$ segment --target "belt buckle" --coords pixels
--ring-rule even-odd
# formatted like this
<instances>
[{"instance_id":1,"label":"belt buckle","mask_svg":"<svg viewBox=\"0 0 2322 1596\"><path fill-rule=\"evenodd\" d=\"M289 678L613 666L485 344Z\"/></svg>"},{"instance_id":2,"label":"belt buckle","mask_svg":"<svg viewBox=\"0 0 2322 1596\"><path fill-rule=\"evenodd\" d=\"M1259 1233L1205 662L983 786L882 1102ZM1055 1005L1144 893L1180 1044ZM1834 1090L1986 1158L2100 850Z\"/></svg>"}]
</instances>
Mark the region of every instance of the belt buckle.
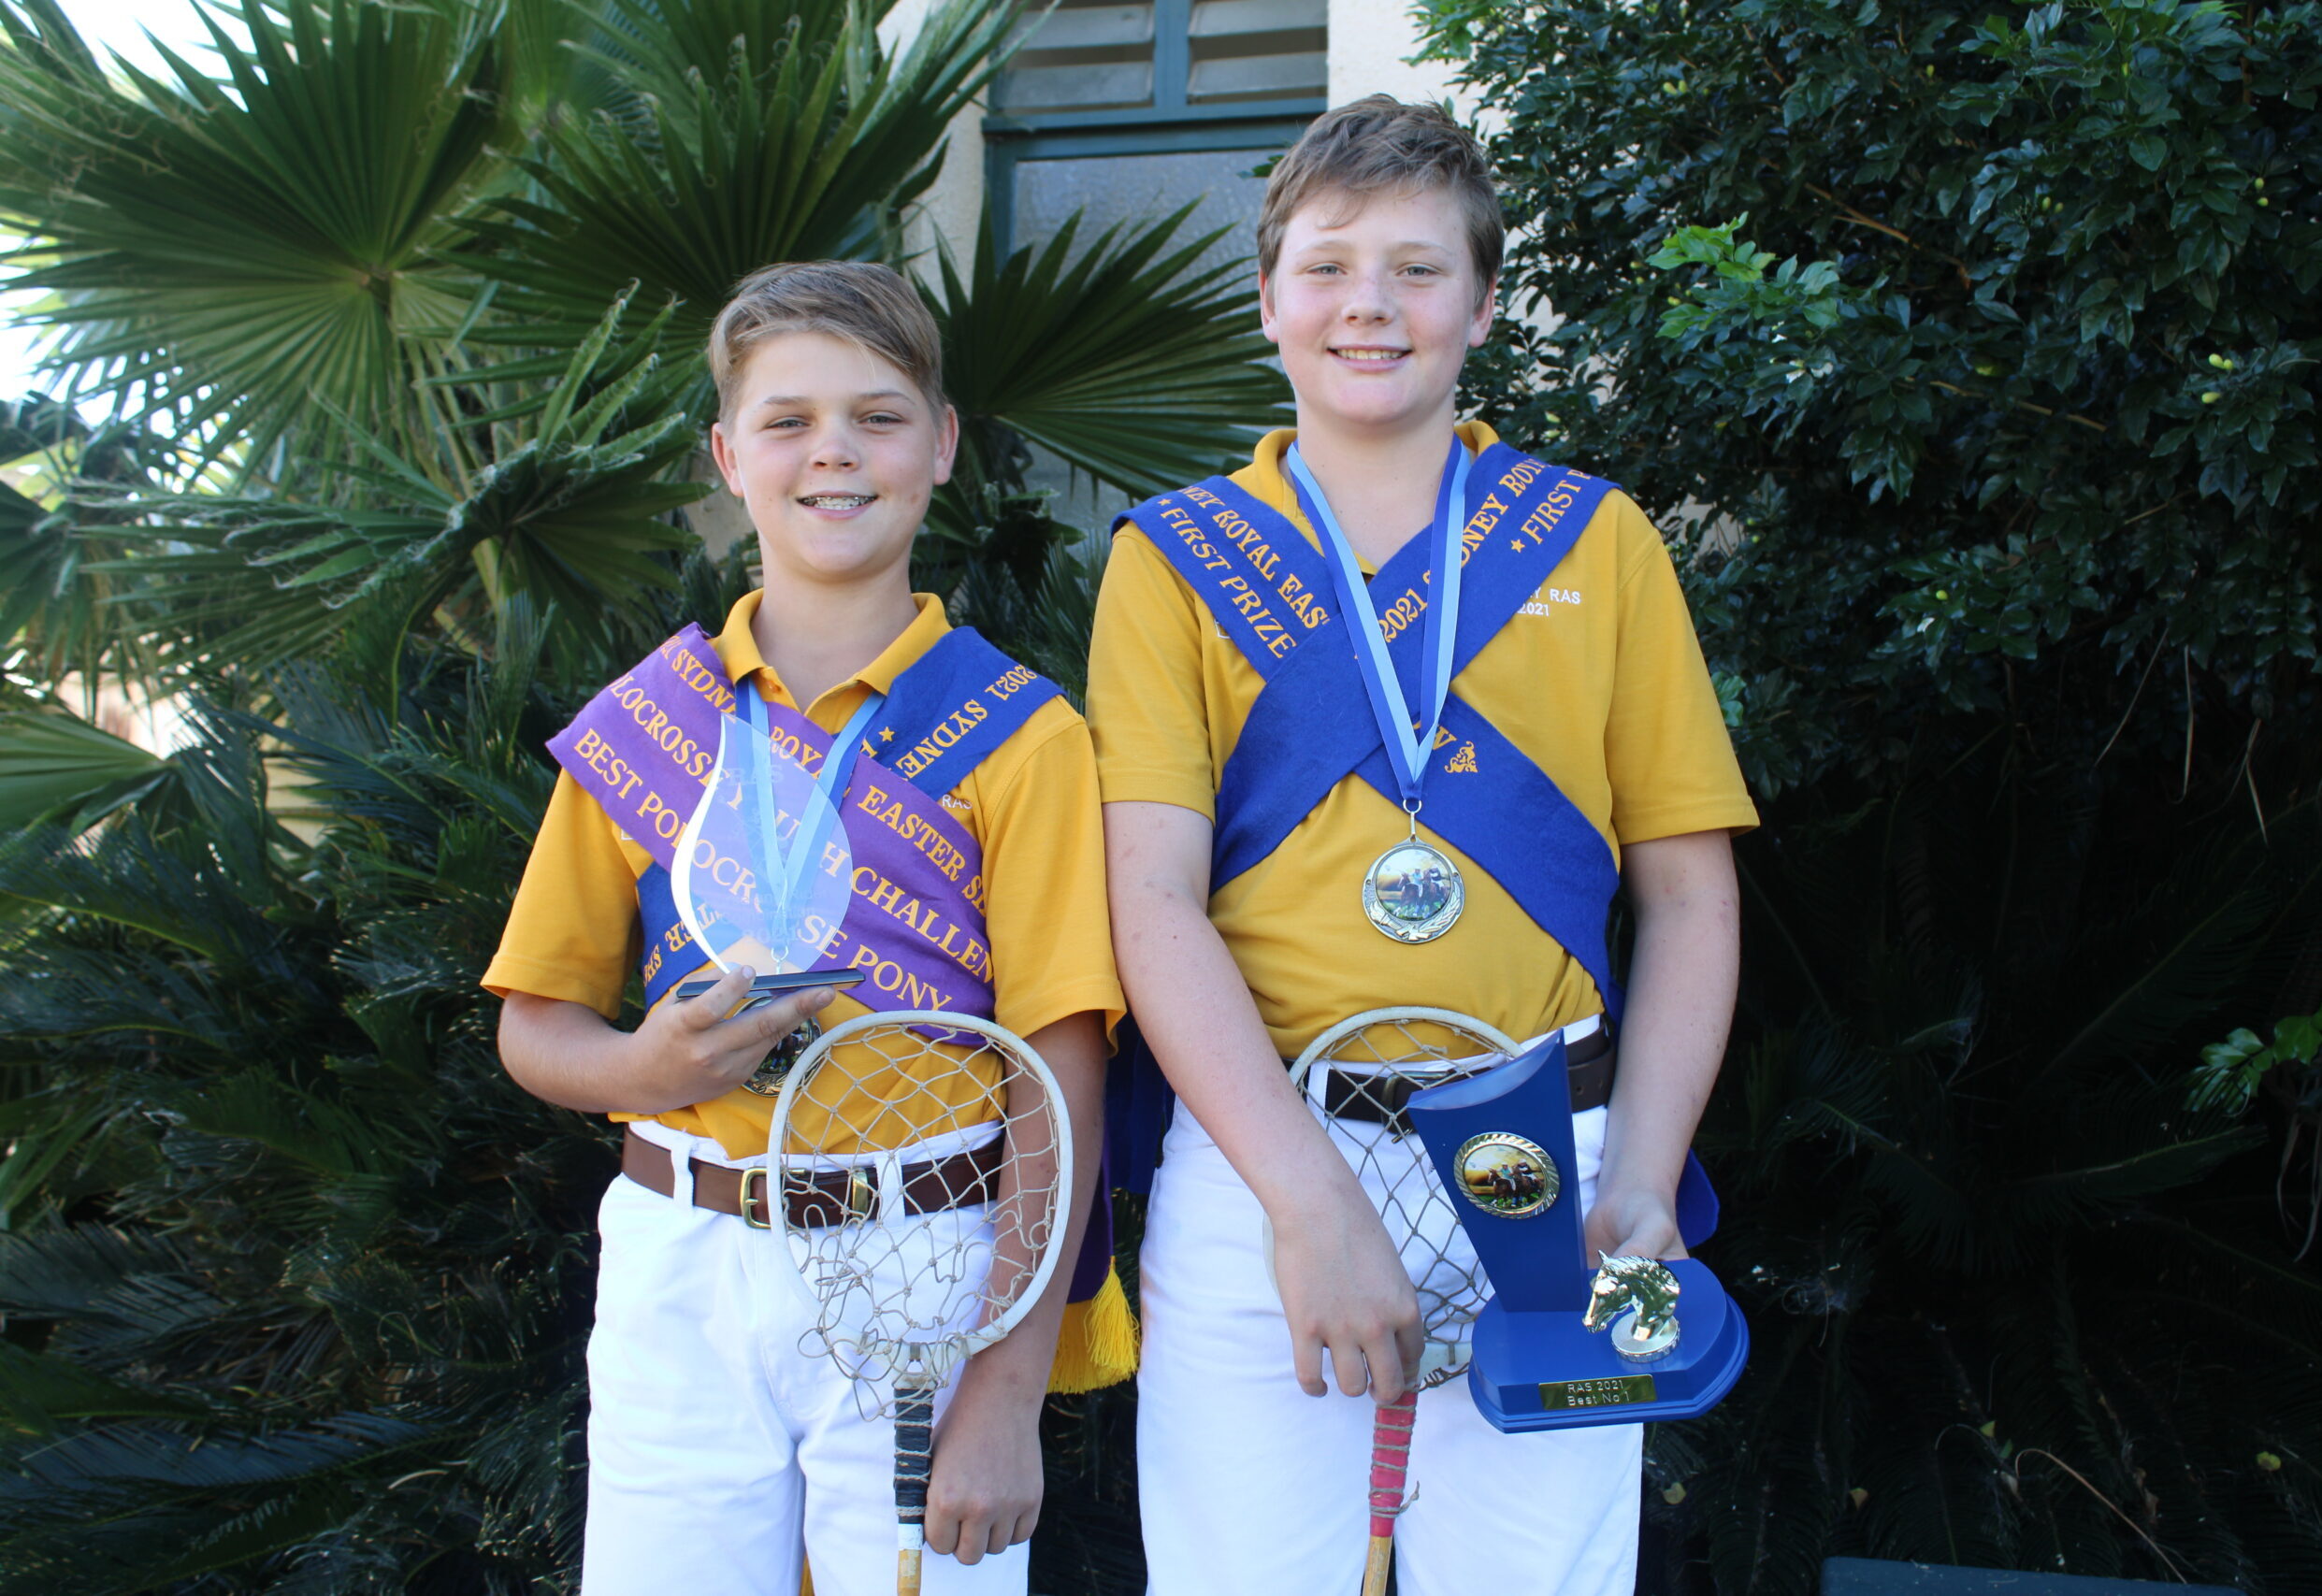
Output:
<instances>
[{"instance_id":1,"label":"belt buckle","mask_svg":"<svg viewBox=\"0 0 2322 1596\"><path fill-rule=\"evenodd\" d=\"M768 1166L755 1165L742 1170L738 1201L740 1215L749 1227L763 1229L772 1229L773 1226L767 1208ZM753 1177L757 1187L753 1190Z\"/></svg>"},{"instance_id":2,"label":"belt buckle","mask_svg":"<svg viewBox=\"0 0 2322 1596\"><path fill-rule=\"evenodd\" d=\"M1414 1132L1407 1115L1408 1100L1417 1092L1461 1078L1474 1071L1462 1070L1455 1064L1445 1062L1430 1066L1396 1070L1391 1078L1392 1084L1383 1094L1388 1100L1382 1122L1392 1140L1400 1143Z\"/></svg>"},{"instance_id":3,"label":"belt buckle","mask_svg":"<svg viewBox=\"0 0 2322 1596\"><path fill-rule=\"evenodd\" d=\"M844 1199L845 1222L852 1223L870 1219L876 1216L879 1203L878 1186L873 1171L867 1166L849 1166L847 1172L847 1187Z\"/></svg>"}]
</instances>

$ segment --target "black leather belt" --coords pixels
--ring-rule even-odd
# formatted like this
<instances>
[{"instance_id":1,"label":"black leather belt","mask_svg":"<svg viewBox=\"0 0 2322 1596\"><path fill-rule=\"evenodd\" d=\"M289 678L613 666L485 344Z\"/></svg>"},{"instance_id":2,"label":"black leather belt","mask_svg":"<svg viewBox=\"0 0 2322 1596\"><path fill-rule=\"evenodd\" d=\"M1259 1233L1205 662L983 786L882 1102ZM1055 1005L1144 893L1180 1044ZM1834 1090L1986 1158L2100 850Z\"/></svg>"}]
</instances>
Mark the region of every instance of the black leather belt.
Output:
<instances>
[{"instance_id":1,"label":"black leather belt","mask_svg":"<svg viewBox=\"0 0 2322 1596\"><path fill-rule=\"evenodd\" d=\"M1474 1068L1453 1067L1425 1075L1349 1074L1334 1068L1323 1071L1320 1103L1331 1117L1389 1126L1400 1137L1411 1129L1402 1111L1415 1091L1471 1077L1503 1062L1497 1058L1478 1061ZM1617 1059L1608 1028L1600 1025L1597 1030L1567 1046L1567 1080L1575 1114L1605 1105L1610 1098Z\"/></svg>"},{"instance_id":2,"label":"black leather belt","mask_svg":"<svg viewBox=\"0 0 2322 1596\"><path fill-rule=\"evenodd\" d=\"M913 1215L991 1201L991 1183L1002 1158L1003 1138L998 1136L981 1147L942 1158L901 1166L900 1177L905 1212ZM783 1172L781 1194L788 1222L795 1228L822 1228L875 1216L878 1195L874 1172L868 1166L841 1171ZM772 1228L766 1199L769 1172L765 1165L738 1169L689 1159L693 1206L742 1217L754 1228ZM678 1189L674 1155L630 1129L625 1135L621 1173L660 1195L674 1198Z\"/></svg>"}]
</instances>

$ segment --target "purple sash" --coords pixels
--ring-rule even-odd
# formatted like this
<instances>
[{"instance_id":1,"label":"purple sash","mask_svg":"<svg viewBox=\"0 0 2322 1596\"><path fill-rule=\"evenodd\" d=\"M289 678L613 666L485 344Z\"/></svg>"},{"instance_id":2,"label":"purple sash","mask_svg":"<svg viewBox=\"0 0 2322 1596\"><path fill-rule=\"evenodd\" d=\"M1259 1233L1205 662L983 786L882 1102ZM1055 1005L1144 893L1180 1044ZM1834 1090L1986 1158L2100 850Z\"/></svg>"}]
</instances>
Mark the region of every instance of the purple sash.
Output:
<instances>
[{"instance_id":1,"label":"purple sash","mask_svg":"<svg viewBox=\"0 0 2322 1596\"><path fill-rule=\"evenodd\" d=\"M866 978L848 994L873 1010L944 1009L989 1019L993 1014L990 955L984 913L979 844L936 800L858 749L839 809L853 857L852 899L840 926L807 925L822 950L810 970L860 970ZM656 862L638 888L647 940L642 967L648 1004L704 961L670 900L668 878L680 831L704 792L718 746L719 716L736 708L735 691L707 634L691 625L598 695L547 746L561 766ZM772 703L765 706L774 756L813 776L828 755L831 736L797 712ZM723 880L748 864L722 857L703 841L692 866Z\"/></svg>"}]
</instances>

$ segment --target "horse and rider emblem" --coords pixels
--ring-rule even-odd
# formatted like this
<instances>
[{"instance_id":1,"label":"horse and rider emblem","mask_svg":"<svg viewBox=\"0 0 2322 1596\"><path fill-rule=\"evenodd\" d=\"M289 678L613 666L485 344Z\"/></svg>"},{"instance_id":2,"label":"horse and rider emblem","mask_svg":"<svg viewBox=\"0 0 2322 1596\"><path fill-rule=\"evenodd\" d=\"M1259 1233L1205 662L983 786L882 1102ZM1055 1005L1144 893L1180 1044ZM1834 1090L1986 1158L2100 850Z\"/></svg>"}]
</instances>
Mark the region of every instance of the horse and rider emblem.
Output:
<instances>
[{"instance_id":1,"label":"horse and rider emblem","mask_svg":"<svg viewBox=\"0 0 2322 1596\"><path fill-rule=\"evenodd\" d=\"M1470 1137L1454 1157L1462 1191L1478 1208L1502 1217L1522 1218L1543 1212L1554 1203L1561 1191L1561 1174L1552 1157L1536 1143L1509 1132L1491 1132Z\"/></svg>"}]
</instances>

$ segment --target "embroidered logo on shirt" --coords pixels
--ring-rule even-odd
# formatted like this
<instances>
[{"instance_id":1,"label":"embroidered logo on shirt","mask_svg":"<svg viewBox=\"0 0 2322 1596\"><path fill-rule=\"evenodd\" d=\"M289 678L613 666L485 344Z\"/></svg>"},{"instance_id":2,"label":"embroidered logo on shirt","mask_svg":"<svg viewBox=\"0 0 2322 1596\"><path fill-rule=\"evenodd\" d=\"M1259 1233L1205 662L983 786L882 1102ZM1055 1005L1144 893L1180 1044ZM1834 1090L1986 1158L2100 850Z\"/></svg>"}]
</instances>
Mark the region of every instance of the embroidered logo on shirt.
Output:
<instances>
[{"instance_id":1,"label":"embroidered logo on shirt","mask_svg":"<svg viewBox=\"0 0 2322 1596\"><path fill-rule=\"evenodd\" d=\"M961 813L969 813L973 812L973 805L952 794L945 794L939 801L945 809Z\"/></svg>"},{"instance_id":2,"label":"embroidered logo on shirt","mask_svg":"<svg viewBox=\"0 0 2322 1596\"><path fill-rule=\"evenodd\" d=\"M1551 613L1551 606L1556 604L1579 605L1582 600L1579 591L1544 585L1533 599L1523 604L1519 612L1525 615L1546 616Z\"/></svg>"},{"instance_id":3,"label":"embroidered logo on shirt","mask_svg":"<svg viewBox=\"0 0 2322 1596\"><path fill-rule=\"evenodd\" d=\"M1445 773L1477 773L1478 769L1473 741L1464 741L1444 767Z\"/></svg>"}]
</instances>

